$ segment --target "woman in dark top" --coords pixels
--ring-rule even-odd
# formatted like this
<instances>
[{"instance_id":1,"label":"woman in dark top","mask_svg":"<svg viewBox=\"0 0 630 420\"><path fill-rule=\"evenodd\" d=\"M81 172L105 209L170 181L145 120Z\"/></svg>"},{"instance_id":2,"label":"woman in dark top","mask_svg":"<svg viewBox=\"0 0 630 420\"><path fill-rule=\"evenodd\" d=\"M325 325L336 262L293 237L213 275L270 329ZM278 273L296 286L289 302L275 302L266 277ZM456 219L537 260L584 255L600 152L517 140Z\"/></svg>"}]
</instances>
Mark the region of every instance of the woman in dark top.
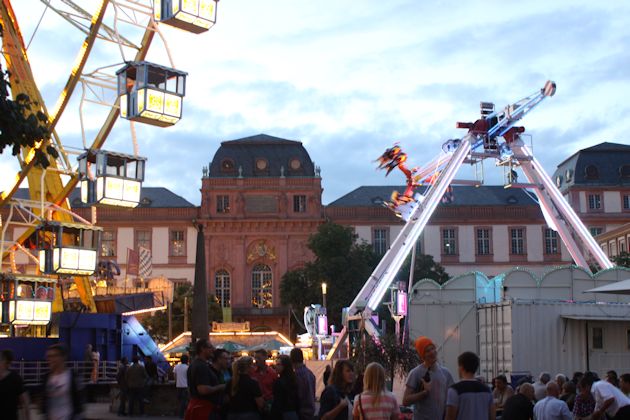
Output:
<instances>
[{"instance_id":1,"label":"woman in dark top","mask_svg":"<svg viewBox=\"0 0 630 420\"><path fill-rule=\"evenodd\" d=\"M346 420L351 418L352 408L352 403L349 399L349 393L352 389L355 379L354 366L347 360L339 360L335 365L329 383L320 396L320 408L319 415L321 420Z\"/></svg>"},{"instance_id":2,"label":"woman in dark top","mask_svg":"<svg viewBox=\"0 0 630 420\"><path fill-rule=\"evenodd\" d=\"M233 363L232 368L233 373L232 377L226 384L226 391L228 395L228 420L259 420L262 418L260 414L264 404L260 387L257 382L250 376L253 372L253 359L248 356L243 356Z\"/></svg>"},{"instance_id":3,"label":"woman in dark top","mask_svg":"<svg viewBox=\"0 0 630 420\"><path fill-rule=\"evenodd\" d=\"M279 377L273 384L273 401L271 409L271 418L275 419L290 420L299 420L298 411L299 403L297 379L289 355L280 355L276 360L275 368L278 373Z\"/></svg>"}]
</instances>

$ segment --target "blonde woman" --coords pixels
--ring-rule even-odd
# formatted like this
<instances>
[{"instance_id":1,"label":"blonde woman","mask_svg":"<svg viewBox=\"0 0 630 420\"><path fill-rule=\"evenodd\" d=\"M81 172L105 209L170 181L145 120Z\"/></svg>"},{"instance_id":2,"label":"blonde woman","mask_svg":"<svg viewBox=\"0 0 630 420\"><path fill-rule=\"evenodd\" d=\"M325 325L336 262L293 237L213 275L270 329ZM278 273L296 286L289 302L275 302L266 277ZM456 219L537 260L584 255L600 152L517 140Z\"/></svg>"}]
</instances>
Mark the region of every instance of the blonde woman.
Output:
<instances>
[{"instance_id":1,"label":"blonde woman","mask_svg":"<svg viewBox=\"0 0 630 420\"><path fill-rule=\"evenodd\" d=\"M233 377L227 383L225 388L229 398L227 420L258 420L262 418L261 414L264 403L260 387L257 381L251 378L254 369L253 358L248 356L242 356L233 363L232 368Z\"/></svg>"},{"instance_id":2,"label":"blonde woman","mask_svg":"<svg viewBox=\"0 0 630 420\"><path fill-rule=\"evenodd\" d=\"M385 370L379 363L373 362L368 365L364 373L363 386L363 392L355 397L353 408L353 420L394 420L398 419L400 412L399 406L394 395L385 389Z\"/></svg>"}]
</instances>

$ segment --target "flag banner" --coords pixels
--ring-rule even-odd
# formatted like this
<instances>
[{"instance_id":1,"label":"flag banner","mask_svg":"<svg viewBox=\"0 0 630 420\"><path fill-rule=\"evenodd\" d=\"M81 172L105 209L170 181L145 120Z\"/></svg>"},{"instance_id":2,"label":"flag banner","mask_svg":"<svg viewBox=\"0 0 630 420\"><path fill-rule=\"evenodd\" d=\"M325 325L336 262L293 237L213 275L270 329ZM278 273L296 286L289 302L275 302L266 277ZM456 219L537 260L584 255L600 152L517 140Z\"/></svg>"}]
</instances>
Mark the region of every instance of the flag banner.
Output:
<instances>
[{"instance_id":1,"label":"flag banner","mask_svg":"<svg viewBox=\"0 0 630 420\"><path fill-rule=\"evenodd\" d=\"M143 278L148 278L152 273L152 260L151 251L148 249L143 247L139 247L139 276Z\"/></svg>"},{"instance_id":2,"label":"flag banner","mask_svg":"<svg viewBox=\"0 0 630 420\"><path fill-rule=\"evenodd\" d=\"M139 254L137 251L127 248L127 269L126 271L127 275L132 275L139 276Z\"/></svg>"}]
</instances>

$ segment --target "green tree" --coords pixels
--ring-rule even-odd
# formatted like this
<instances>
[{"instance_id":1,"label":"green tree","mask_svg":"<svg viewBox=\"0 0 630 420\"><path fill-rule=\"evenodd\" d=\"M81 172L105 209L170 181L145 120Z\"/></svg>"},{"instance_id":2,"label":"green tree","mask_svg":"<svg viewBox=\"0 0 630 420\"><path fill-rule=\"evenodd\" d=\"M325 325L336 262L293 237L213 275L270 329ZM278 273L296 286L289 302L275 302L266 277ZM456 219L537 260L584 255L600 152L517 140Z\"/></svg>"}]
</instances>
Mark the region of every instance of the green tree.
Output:
<instances>
[{"instance_id":1,"label":"green tree","mask_svg":"<svg viewBox=\"0 0 630 420\"><path fill-rule=\"evenodd\" d=\"M192 303L193 289L192 285L187 284L176 287L171 310L173 337L175 337L184 331L184 315L185 301L187 297L188 327L191 328L192 316ZM168 340L168 310L164 310L155 313L151 316L145 318L141 321L149 333L156 342L166 343ZM208 300L208 304L209 322L218 321L222 321L222 310L214 295L209 295Z\"/></svg>"},{"instance_id":2,"label":"green tree","mask_svg":"<svg viewBox=\"0 0 630 420\"><path fill-rule=\"evenodd\" d=\"M626 267L630 268L630 253L624 251L613 257L612 260L617 266Z\"/></svg>"},{"instance_id":3,"label":"green tree","mask_svg":"<svg viewBox=\"0 0 630 420\"><path fill-rule=\"evenodd\" d=\"M47 117L41 110L41 104L34 102L25 94L19 94L12 100L9 93L10 88L9 73L4 71L0 65L0 155L6 147L11 147L13 156L18 155L23 147L34 147L39 140L47 140L51 137L47 126ZM58 158L58 151L50 144L43 149L37 149L34 156L35 164L44 168L50 166L49 157ZM0 24L0 39L3 35L3 29Z\"/></svg>"},{"instance_id":4,"label":"green tree","mask_svg":"<svg viewBox=\"0 0 630 420\"><path fill-rule=\"evenodd\" d=\"M415 264L414 274L413 278L414 284L420 280L427 278L432 279L440 284L444 284L450 277L442 265L434 261L433 256L424 254L417 254ZM399 272L398 278L403 281L408 281L409 277L409 272L411 264L411 253L405 261Z\"/></svg>"},{"instance_id":5,"label":"green tree","mask_svg":"<svg viewBox=\"0 0 630 420\"><path fill-rule=\"evenodd\" d=\"M357 236L351 228L342 226L331 222L326 222L319 227L317 232L309 237L307 246L315 255L315 261L306 264L305 267L287 272L283 277L280 287L280 296L283 304L291 306L299 317L304 307L314 303L322 303L322 293L321 286L323 282L328 283L326 304L329 318L329 324L341 326L341 309L350 304L373 270L379 259L368 244L356 242Z\"/></svg>"},{"instance_id":6,"label":"green tree","mask_svg":"<svg viewBox=\"0 0 630 420\"><path fill-rule=\"evenodd\" d=\"M393 333L384 335L377 340L372 340L368 334L363 333L362 338L354 349L351 358L357 372L363 372L369 363L376 362L380 363L384 368L387 375L387 380L393 384L395 377L402 378L406 376L410 370L417 366L419 362L419 358L415 349L409 346L401 345Z\"/></svg>"}]
</instances>

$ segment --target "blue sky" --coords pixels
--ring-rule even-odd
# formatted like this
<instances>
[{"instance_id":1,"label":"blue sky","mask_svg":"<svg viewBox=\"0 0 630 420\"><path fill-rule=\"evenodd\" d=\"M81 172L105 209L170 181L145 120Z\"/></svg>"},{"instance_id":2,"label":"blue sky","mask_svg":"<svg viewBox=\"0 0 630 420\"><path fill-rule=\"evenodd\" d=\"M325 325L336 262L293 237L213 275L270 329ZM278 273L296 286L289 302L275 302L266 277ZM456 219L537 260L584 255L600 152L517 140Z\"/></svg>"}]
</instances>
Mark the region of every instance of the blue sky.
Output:
<instances>
[{"instance_id":1,"label":"blue sky","mask_svg":"<svg viewBox=\"0 0 630 420\"><path fill-rule=\"evenodd\" d=\"M136 124L140 154L148 157L146 186L165 186L199 205L202 169L212 158L221 141L262 133L302 141L316 164L322 168L325 204L362 185L402 184L402 178L376 171L373 160L396 140L407 151L411 165L421 165L439 153L441 142L464 134L454 128L456 121L472 121L479 117L479 101L494 101L500 108L537 90L549 79L557 81L557 92L522 121L532 136L535 154L549 172L570 154L603 141L630 144L630 54L626 51L630 41L630 2L620 1L446 1L292 0L220 0L217 26L200 36L161 26L176 67L189 73L183 120L173 127L165 129ZM66 80L84 35L49 10L45 15L28 51L37 82L49 107L53 105ZM67 148L82 148L78 89L57 130ZM29 41L45 6L38 0L12 1L25 38ZM99 41L91 55L87 70L124 61L115 45ZM120 120L103 148L132 153L129 124ZM84 114L88 141L97 133L108 110L104 106L88 105ZM147 60L169 65L164 45L156 36ZM0 188L16 164L6 151L0 158ZM502 172L486 162L486 184L500 183ZM464 167L457 178L473 177L471 168ZM139 39L139 31L128 28L127 37ZM91 12L95 2L78 2Z\"/></svg>"}]
</instances>

